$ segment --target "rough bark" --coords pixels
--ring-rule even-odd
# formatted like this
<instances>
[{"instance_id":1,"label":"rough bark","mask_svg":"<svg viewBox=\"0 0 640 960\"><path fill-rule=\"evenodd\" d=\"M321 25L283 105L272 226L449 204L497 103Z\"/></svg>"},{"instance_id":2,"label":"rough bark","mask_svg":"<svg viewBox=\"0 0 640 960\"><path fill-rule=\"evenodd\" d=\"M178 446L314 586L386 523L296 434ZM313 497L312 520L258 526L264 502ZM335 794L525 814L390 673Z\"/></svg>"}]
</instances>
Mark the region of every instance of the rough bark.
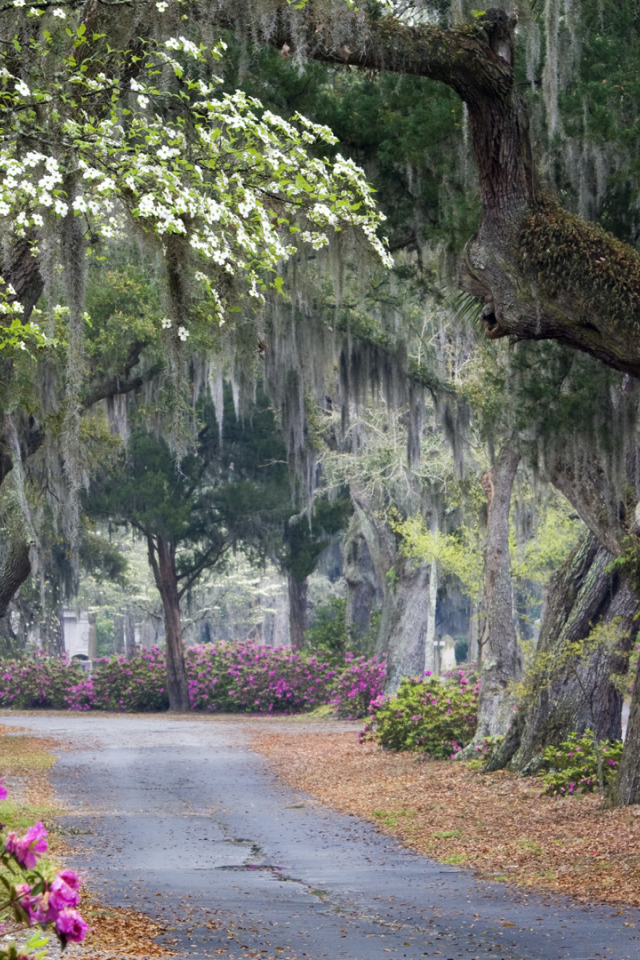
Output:
<instances>
[{"instance_id":1,"label":"rough bark","mask_svg":"<svg viewBox=\"0 0 640 960\"><path fill-rule=\"evenodd\" d=\"M404 676L421 675L424 669L428 610L428 595L429 567L426 563L418 568L399 554L395 536L386 522L380 517L365 491L357 490L352 484L351 495L361 532L365 539L382 593L381 620L376 646L376 655L386 657L387 664L385 690L394 694Z\"/></svg>"},{"instance_id":2,"label":"rough bark","mask_svg":"<svg viewBox=\"0 0 640 960\"><path fill-rule=\"evenodd\" d=\"M567 664L559 673L556 666L566 645L587 637L594 625L619 619L622 640L620 651L622 655L629 650L637 635L639 604L631 584L608 566L614 557L589 533L584 536L563 567L553 577L548 588L545 613L535 662L527 682L527 692L520 705L505 739L488 765L491 770L507 765L522 772L534 772L547 745L559 743L574 731L581 733L588 727L593 728L600 739L620 739L622 696L610 676L625 670L625 656L612 656L606 670L599 669L600 679L591 704L585 699L584 690L576 679L573 664ZM589 673L590 663L588 659L578 667L586 677Z\"/></svg>"},{"instance_id":3,"label":"rough bark","mask_svg":"<svg viewBox=\"0 0 640 960\"><path fill-rule=\"evenodd\" d=\"M422 675L425 665L425 649L428 621L428 599L429 565L423 564L417 569L407 561L399 561L393 569L395 575L389 589L383 615L383 628L379 641L386 648L387 660L385 689L387 693L395 693L404 677Z\"/></svg>"},{"instance_id":4,"label":"rough bark","mask_svg":"<svg viewBox=\"0 0 640 960\"><path fill-rule=\"evenodd\" d=\"M0 617L6 616L10 602L31 572L30 551L31 544L26 541L24 537L16 536L11 541L8 554L0 571Z\"/></svg>"},{"instance_id":5,"label":"rough bark","mask_svg":"<svg viewBox=\"0 0 640 960\"><path fill-rule=\"evenodd\" d=\"M346 625L356 638L361 637L369 631L371 624L371 617L379 591L376 573L366 539L361 530L358 515L355 511L351 518L348 531L344 543L344 574L347 586Z\"/></svg>"},{"instance_id":6,"label":"rough bark","mask_svg":"<svg viewBox=\"0 0 640 960\"><path fill-rule=\"evenodd\" d=\"M290 642L293 649L302 649L305 641L305 634L309 627L308 592L308 583L307 579L299 581L288 571L287 578L288 582L290 637Z\"/></svg>"},{"instance_id":7,"label":"rough bark","mask_svg":"<svg viewBox=\"0 0 640 960\"><path fill-rule=\"evenodd\" d=\"M619 806L636 804L640 803L640 764L637 760L640 756L640 659L634 681L634 687L626 738L618 776L614 787L613 796L614 802Z\"/></svg>"},{"instance_id":8,"label":"rough bark","mask_svg":"<svg viewBox=\"0 0 640 960\"><path fill-rule=\"evenodd\" d=\"M148 556L154 575L155 582L163 603L166 649L167 689L170 707L170 711L179 713L190 712L189 686L186 671L180 614L180 601L175 560L175 547L163 537L147 535Z\"/></svg>"},{"instance_id":9,"label":"rough bark","mask_svg":"<svg viewBox=\"0 0 640 960\"><path fill-rule=\"evenodd\" d=\"M478 710L478 722L474 740L463 752L465 756L475 749L475 745L486 737L504 735L511 721L514 698L514 685L522 676L522 658L514 622L513 609L513 594L509 550L509 518L513 485L521 456L516 438L512 438L502 446L492 468L484 472L481 480L488 502L488 516L484 555L485 567L485 596L487 641L482 664L482 674Z\"/></svg>"}]
</instances>

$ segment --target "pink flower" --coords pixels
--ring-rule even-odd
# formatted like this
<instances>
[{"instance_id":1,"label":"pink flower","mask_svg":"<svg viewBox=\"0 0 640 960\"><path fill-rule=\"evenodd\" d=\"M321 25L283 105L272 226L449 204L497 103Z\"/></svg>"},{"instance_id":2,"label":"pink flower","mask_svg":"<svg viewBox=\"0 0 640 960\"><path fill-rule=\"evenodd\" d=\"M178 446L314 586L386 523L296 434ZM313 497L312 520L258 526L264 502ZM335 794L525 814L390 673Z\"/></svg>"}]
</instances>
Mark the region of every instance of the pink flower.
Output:
<instances>
[{"instance_id":1,"label":"pink flower","mask_svg":"<svg viewBox=\"0 0 640 960\"><path fill-rule=\"evenodd\" d=\"M0 801L5 800L8 794L8 793L7 789L3 786L2 782L0 780Z\"/></svg>"},{"instance_id":2,"label":"pink flower","mask_svg":"<svg viewBox=\"0 0 640 960\"><path fill-rule=\"evenodd\" d=\"M5 847L6 852L15 855L17 852L17 835L15 831L12 831L7 834L7 837Z\"/></svg>"},{"instance_id":3,"label":"pink flower","mask_svg":"<svg viewBox=\"0 0 640 960\"><path fill-rule=\"evenodd\" d=\"M81 882L76 872L70 869L64 869L58 873L58 878L62 879L73 891L80 890Z\"/></svg>"},{"instance_id":4,"label":"pink flower","mask_svg":"<svg viewBox=\"0 0 640 960\"><path fill-rule=\"evenodd\" d=\"M65 909L59 913L55 923L56 929L64 941L81 942L85 939L86 933L88 929L88 925L83 919L78 911L74 909Z\"/></svg>"},{"instance_id":5,"label":"pink flower","mask_svg":"<svg viewBox=\"0 0 640 960\"><path fill-rule=\"evenodd\" d=\"M19 883L14 886L16 897L19 902L21 907L27 911L30 921L33 920L33 913L32 906L34 901L30 896L31 888L29 884L25 883Z\"/></svg>"},{"instance_id":6,"label":"pink flower","mask_svg":"<svg viewBox=\"0 0 640 960\"><path fill-rule=\"evenodd\" d=\"M9 850L9 843L12 835L10 833L7 840L7 850L15 855L16 859L29 870L35 868L38 858L47 851L47 843L45 837L49 834L40 821L28 829L25 835L14 842L14 849Z\"/></svg>"},{"instance_id":7,"label":"pink flower","mask_svg":"<svg viewBox=\"0 0 640 960\"><path fill-rule=\"evenodd\" d=\"M75 907L80 899L77 891L77 887L73 887L59 874L51 885L49 892L49 905L56 911L61 911L67 908ZM65 871L65 873L73 873L73 871ZM76 882L78 876L74 874Z\"/></svg>"}]
</instances>

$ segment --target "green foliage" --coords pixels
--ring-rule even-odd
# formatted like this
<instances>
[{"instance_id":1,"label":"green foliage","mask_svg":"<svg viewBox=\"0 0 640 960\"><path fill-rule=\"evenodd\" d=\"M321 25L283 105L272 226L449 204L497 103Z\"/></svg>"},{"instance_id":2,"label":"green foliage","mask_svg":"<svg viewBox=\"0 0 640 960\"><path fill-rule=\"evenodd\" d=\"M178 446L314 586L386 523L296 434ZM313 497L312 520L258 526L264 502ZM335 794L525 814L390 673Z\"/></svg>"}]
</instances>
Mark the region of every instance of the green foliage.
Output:
<instances>
[{"instance_id":1,"label":"green foliage","mask_svg":"<svg viewBox=\"0 0 640 960\"><path fill-rule=\"evenodd\" d=\"M315 607L312 614L310 627L305 634L305 647L320 657L331 663L342 663L347 653L371 656L375 645L381 612L374 612L369 630L360 634L353 626L348 628L346 624L346 610L347 602L345 598L332 597Z\"/></svg>"},{"instance_id":2,"label":"green foliage","mask_svg":"<svg viewBox=\"0 0 640 960\"><path fill-rule=\"evenodd\" d=\"M548 771L543 774L544 791L545 795L556 796L573 796L598 791L598 759L594 733L588 728L582 736L572 732L569 738L558 746L549 746L544 753L544 768ZM603 778L605 787L615 780L623 748L623 741L605 741L598 744L601 756Z\"/></svg>"},{"instance_id":3,"label":"green foliage","mask_svg":"<svg viewBox=\"0 0 640 960\"><path fill-rule=\"evenodd\" d=\"M515 530L510 531L510 548L512 576L516 580L544 586L552 573L564 563L585 528L575 513L570 512L566 503L560 504L551 502L546 509L540 504L541 521L538 525L533 536L523 544L517 544Z\"/></svg>"},{"instance_id":4,"label":"green foliage","mask_svg":"<svg viewBox=\"0 0 640 960\"><path fill-rule=\"evenodd\" d=\"M419 563L430 563L435 560L440 566L445 574L456 576L466 594L474 600L482 593L484 570L482 552L480 540L470 528L462 527L455 533L447 534L432 531L428 528L422 515L415 515L403 521L393 523L393 530L401 536L403 550L408 557Z\"/></svg>"},{"instance_id":5,"label":"green foliage","mask_svg":"<svg viewBox=\"0 0 640 960\"><path fill-rule=\"evenodd\" d=\"M231 400L227 394L222 434L220 438L212 406L205 404L197 449L184 458L178 468L165 440L137 426L132 433L127 450L112 473L97 477L86 500L86 509L96 516L128 526L148 537L164 537L176 550L176 568L179 581L193 585L204 570L214 567L222 568L231 551L241 544L249 556L257 562L283 553L282 535L285 523L294 511L283 443L273 414L263 394L258 395L252 418L244 421L236 418Z\"/></svg>"},{"instance_id":6,"label":"green foliage","mask_svg":"<svg viewBox=\"0 0 640 960\"><path fill-rule=\"evenodd\" d=\"M382 697L372 703L371 708L372 719L361 735L361 739L374 739L384 747L394 750L418 750L435 760L448 759L470 742L474 734L477 721L478 684L471 681L461 672L456 671L451 677L444 680L431 676L404 679L397 694L391 697Z\"/></svg>"},{"instance_id":7,"label":"green foliage","mask_svg":"<svg viewBox=\"0 0 640 960\"><path fill-rule=\"evenodd\" d=\"M347 525L351 509L350 499L344 496L333 500L323 497L316 499L312 511L310 524L306 514L292 516L286 526L285 533L285 548L282 558L282 565L300 582L307 578L315 569L320 555L329 544L331 537L343 530Z\"/></svg>"}]
</instances>

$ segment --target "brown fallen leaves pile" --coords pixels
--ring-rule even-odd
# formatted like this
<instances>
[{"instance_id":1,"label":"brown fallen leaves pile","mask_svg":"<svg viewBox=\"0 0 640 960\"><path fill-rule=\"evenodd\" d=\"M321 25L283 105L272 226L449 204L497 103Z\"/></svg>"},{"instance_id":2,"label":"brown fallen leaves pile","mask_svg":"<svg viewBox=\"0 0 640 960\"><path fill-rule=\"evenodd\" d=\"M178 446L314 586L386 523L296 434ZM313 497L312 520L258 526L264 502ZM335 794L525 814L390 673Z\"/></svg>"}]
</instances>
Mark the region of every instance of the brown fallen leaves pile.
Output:
<instances>
[{"instance_id":1,"label":"brown fallen leaves pile","mask_svg":"<svg viewBox=\"0 0 640 960\"><path fill-rule=\"evenodd\" d=\"M597 796L559 800L539 796L541 782L504 772L484 774L457 762L427 762L413 754L392 754L373 744L359 745L356 732L315 732L310 727L302 738L298 729L286 730L282 724L277 732L255 732L251 744L271 761L281 777L293 787L305 791L342 812L361 816L422 854L443 862L471 868L481 876L573 896L586 901L599 900L610 904L640 906L640 807L602 811Z\"/></svg>"}]
</instances>

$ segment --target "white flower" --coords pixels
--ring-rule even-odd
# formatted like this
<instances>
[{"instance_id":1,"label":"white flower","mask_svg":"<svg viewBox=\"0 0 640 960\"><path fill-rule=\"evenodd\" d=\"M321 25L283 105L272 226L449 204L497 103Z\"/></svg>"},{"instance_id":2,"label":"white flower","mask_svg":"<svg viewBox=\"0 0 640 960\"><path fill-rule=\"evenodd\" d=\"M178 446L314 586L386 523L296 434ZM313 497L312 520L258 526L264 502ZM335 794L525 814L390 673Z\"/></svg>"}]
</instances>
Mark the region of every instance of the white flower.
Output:
<instances>
[{"instance_id":1,"label":"white flower","mask_svg":"<svg viewBox=\"0 0 640 960\"><path fill-rule=\"evenodd\" d=\"M146 109L147 106L149 102L149 98L141 94L137 96L137 100L139 104L142 109Z\"/></svg>"},{"instance_id":2,"label":"white flower","mask_svg":"<svg viewBox=\"0 0 640 960\"><path fill-rule=\"evenodd\" d=\"M188 330L183 326L178 327L178 336L181 341L186 341L190 334Z\"/></svg>"},{"instance_id":3,"label":"white flower","mask_svg":"<svg viewBox=\"0 0 640 960\"><path fill-rule=\"evenodd\" d=\"M18 345L21 350L26 350L26 344L23 342L25 341L19 341Z\"/></svg>"},{"instance_id":4,"label":"white flower","mask_svg":"<svg viewBox=\"0 0 640 960\"><path fill-rule=\"evenodd\" d=\"M58 199L56 199L54 203L54 210L58 215L63 217L67 215L68 211L68 205L64 202Z\"/></svg>"},{"instance_id":5,"label":"white flower","mask_svg":"<svg viewBox=\"0 0 640 960\"><path fill-rule=\"evenodd\" d=\"M163 0L160 1L162 2L157 2L156 5L157 9L161 12L163 12L167 9L168 5L168 3Z\"/></svg>"},{"instance_id":6,"label":"white flower","mask_svg":"<svg viewBox=\"0 0 640 960\"><path fill-rule=\"evenodd\" d=\"M61 8L57 8L53 10L53 16L57 17L61 19L66 19L66 12Z\"/></svg>"},{"instance_id":7,"label":"white flower","mask_svg":"<svg viewBox=\"0 0 640 960\"><path fill-rule=\"evenodd\" d=\"M17 7L24 7L26 4L26 0L14 0L13 6Z\"/></svg>"},{"instance_id":8,"label":"white flower","mask_svg":"<svg viewBox=\"0 0 640 960\"><path fill-rule=\"evenodd\" d=\"M165 318L161 320L162 328L167 329L169 329L172 325L172 320L169 318ZM184 328L179 328L182 329Z\"/></svg>"},{"instance_id":9,"label":"white flower","mask_svg":"<svg viewBox=\"0 0 640 960\"><path fill-rule=\"evenodd\" d=\"M15 90L19 94L24 97L30 96L30 88L21 80L16 82Z\"/></svg>"}]
</instances>

